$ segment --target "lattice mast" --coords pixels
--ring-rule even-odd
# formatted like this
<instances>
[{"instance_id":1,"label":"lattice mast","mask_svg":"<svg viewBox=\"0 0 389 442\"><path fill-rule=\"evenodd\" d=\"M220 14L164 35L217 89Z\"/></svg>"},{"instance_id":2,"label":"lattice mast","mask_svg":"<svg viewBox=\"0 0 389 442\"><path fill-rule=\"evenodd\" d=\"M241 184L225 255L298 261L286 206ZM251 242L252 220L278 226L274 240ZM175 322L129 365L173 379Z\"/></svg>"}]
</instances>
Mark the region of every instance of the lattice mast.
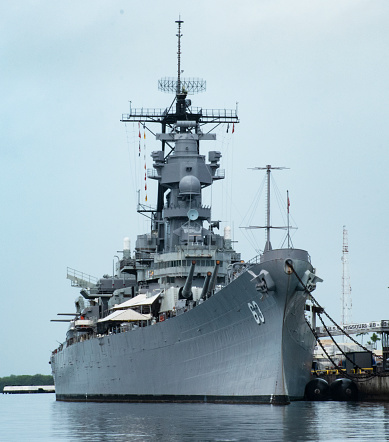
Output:
<instances>
[{"instance_id":1,"label":"lattice mast","mask_svg":"<svg viewBox=\"0 0 389 442\"><path fill-rule=\"evenodd\" d=\"M345 225L343 227L343 235L342 260L342 284L341 307L341 324L345 325L352 322L352 305L351 290L349 269L348 260L349 249L348 244L348 232Z\"/></svg>"},{"instance_id":2,"label":"lattice mast","mask_svg":"<svg viewBox=\"0 0 389 442\"><path fill-rule=\"evenodd\" d=\"M177 88L176 92L178 95L181 91L181 36L182 38L181 29L181 25L183 22L179 17L179 20L175 22L178 24L178 34L176 35L178 38L178 47L177 58L178 63L177 84Z\"/></svg>"}]
</instances>

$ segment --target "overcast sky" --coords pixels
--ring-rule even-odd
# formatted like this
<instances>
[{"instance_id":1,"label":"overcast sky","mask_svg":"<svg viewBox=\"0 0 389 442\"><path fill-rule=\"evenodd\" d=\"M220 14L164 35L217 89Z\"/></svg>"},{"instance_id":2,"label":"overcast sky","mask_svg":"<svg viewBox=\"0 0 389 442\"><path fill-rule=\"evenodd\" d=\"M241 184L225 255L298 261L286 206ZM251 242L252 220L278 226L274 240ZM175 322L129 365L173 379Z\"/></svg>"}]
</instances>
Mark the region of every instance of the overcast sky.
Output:
<instances>
[{"instance_id":1,"label":"overcast sky","mask_svg":"<svg viewBox=\"0 0 389 442\"><path fill-rule=\"evenodd\" d=\"M342 232L345 224L349 238L349 266L353 301L352 320L359 322L389 319L387 256L388 247L388 196L389 2L385 0L277 0L136 2L120 0L55 2L46 0L2 2L0 12L1 81L0 85L1 119L0 232L2 291L0 357L0 375L50 373L49 354L64 339L67 325L49 322L59 312L73 312L78 291L66 279L66 266L97 276L112 272L112 263L126 235L135 244L136 234L147 232L148 224L136 213L137 189L142 187L143 165L136 155L138 127L118 121L130 107L165 108L174 97L157 91L158 78L176 75L176 18L183 18L182 65L185 77L201 77L207 81L207 92L191 97L194 105L206 108L235 108L237 102L240 121L233 135L218 127L216 146L204 141L204 149L220 150L227 179L205 195L204 202L213 204L212 216L233 228L235 244L244 259L251 259L266 241L263 230L252 237L239 227L249 223L263 226L265 216L263 195L252 212L265 173L247 169L268 164L291 168L273 173L282 199L289 189L293 222L298 228L293 234L293 246L308 250L318 275L324 279L314 295L335 319L341 320ZM146 138L147 168L153 165L148 155L159 147L149 134ZM273 224L284 224L274 197ZM148 202L154 202L156 182L148 182ZM284 237L273 234L273 247L279 247Z\"/></svg>"}]
</instances>

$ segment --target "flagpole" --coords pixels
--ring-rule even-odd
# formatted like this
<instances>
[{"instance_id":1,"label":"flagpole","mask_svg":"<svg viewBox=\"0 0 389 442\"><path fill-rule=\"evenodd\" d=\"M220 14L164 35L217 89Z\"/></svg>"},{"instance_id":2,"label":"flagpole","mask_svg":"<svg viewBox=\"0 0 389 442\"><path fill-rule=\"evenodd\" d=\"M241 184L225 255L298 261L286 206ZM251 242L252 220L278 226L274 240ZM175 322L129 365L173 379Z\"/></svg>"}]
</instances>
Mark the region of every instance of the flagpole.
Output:
<instances>
[{"instance_id":1,"label":"flagpole","mask_svg":"<svg viewBox=\"0 0 389 442\"><path fill-rule=\"evenodd\" d=\"M290 227L289 220L289 204L290 206L289 199L289 192L287 189L287 228L288 246L288 250L290 247L290 242L289 225Z\"/></svg>"},{"instance_id":2,"label":"flagpole","mask_svg":"<svg viewBox=\"0 0 389 442\"><path fill-rule=\"evenodd\" d=\"M270 185L270 181L271 165L267 165L266 167L267 171L267 221L266 232L267 232L266 251L267 251L271 250L270 235Z\"/></svg>"}]
</instances>

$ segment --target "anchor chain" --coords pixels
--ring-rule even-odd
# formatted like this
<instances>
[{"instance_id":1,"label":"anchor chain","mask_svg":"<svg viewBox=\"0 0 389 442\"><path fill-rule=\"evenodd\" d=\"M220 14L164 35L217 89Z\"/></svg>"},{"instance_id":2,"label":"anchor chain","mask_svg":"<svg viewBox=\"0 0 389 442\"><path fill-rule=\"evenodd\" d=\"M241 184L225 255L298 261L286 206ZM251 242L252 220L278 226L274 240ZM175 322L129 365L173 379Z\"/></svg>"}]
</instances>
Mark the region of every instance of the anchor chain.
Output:
<instances>
[{"instance_id":1,"label":"anchor chain","mask_svg":"<svg viewBox=\"0 0 389 442\"><path fill-rule=\"evenodd\" d=\"M305 317L305 320L307 324L315 338L318 343L327 357L333 365L335 367L337 367L337 365L335 362L328 353L324 346L322 344L316 332L312 327L308 320Z\"/></svg>"},{"instance_id":2,"label":"anchor chain","mask_svg":"<svg viewBox=\"0 0 389 442\"><path fill-rule=\"evenodd\" d=\"M311 293L301 279L290 262L285 262L295 275L299 282L307 293L308 293L313 302L317 305L333 324L346 336L352 341L366 351L371 352L368 349L354 339L342 328L335 322L319 303ZM319 318L323 325L328 335L335 344L343 356L352 363L355 367L361 371L364 369L360 367L351 360L339 346L325 324L322 318L320 313L318 313ZM335 368L339 368L336 364L325 349L320 340L315 330L311 326L307 320L306 321L311 331L322 349ZM366 373L362 376L364 381L368 380L376 376L389 376L384 373ZM355 379L355 376L350 375L346 373L342 373L347 377L351 379ZM382 359L382 357L373 353L375 357ZM357 377L362 381L360 376Z\"/></svg>"},{"instance_id":3,"label":"anchor chain","mask_svg":"<svg viewBox=\"0 0 389 442\"><path fill-rule=\"evenodd\" d=\"M336 346L342 355L350 362L360 371L364 371L364 369L359 366L353 361L352 361L338 344L331 334L324 322L319 312L318 314L319 318L328 334L333 342ZM361 378L370 379L377 375L378 374L372 373L366 373L366 371L364 375L363 373ZM351 379L355 378L353 376L346 373L345 372L345 376ZM358 379L360 379L360 376L358 376ZM331 362L333 362L332 359Z\"/></svg>"},{"instance_id":4,"label":"anchor chain","mask_svg":"<svg viewBox=\"0 0 389 442\"><path fill-rule=\"evenodd\" d=\"M337 328L339 330L347 337L356 344L360 347L366 351L370 351L362 344L357 341L340 326L335 322L327 312L323 309L323 312L327 317ZM311 298L315 303L318 307L322 308L318 302L313 296L311 293ZM382 356L374 354L376 358L382 359ZM322 321L323 325L328 333L330 333L327 328ZM332 339L332 335L328 334L330 335ZM320 318L320 313L319 316Z\"/></svg>"}]
</instances>

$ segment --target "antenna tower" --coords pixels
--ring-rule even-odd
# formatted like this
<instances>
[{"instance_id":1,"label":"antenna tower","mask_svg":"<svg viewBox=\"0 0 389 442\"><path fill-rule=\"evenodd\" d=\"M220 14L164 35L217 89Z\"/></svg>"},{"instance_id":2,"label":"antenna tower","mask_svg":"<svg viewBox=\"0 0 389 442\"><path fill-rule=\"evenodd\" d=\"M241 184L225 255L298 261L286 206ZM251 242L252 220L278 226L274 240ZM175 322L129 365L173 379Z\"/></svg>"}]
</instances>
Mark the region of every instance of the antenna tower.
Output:
<instances>
[{"instance_id":1,"label":"antenna tower","mask_svg":"<svg viewBox=\"0 0 389 442\"><path fill-rule=\"evenodd\" d=\"M286 167L276 167L269 165L264 166L266 167L255 167L249 169L256 170L266 170L267 175L266 196L266 206L267 210L266 217L266 226L250 226L245 228L249 229L260 228L266 228L266 242L264 251L268 251L272 250L272 247L270 239L270 233L271 229L287 229L289 234L289 229L291 228L289 225L289 217L288 220L288 227L277 227L271 225L270 214L270 178L271 170L276 170L289 169Z\"/></svg>"},{"instance_id":2,"label":"antenna tower","mask_svg":"<svg viewBox=\"0 0 389 442\"><path fill-rule=\"evenodd\" d=\"M181 69L181 38L183 35L181 32L181 25L184 23L179 16L179 18L176 22L178 26L178 32L176 35L178 39L177 62L177 78L163 78L158 81L158 89L163 92L174 93L177 95L182 93L187 95L188 94L193 94L205 91L206 89L206 81L202 79L196 78L181 78L181 74L184 72Z\"/></svg>"},{"instance_id":3,"label":"antenna tower","mask_svg":"<svg viewBox=\"0 0 389 442\"><path fill-rule=\"evenodd\" d=\"M176 89L177 94L181 92L181 79L180 81L181 75L181 36L182 38L181 29L181 25L183 22L179 17L179 20L175 22L178 24L178 34L176 35L178 38L178 50L177 54L178 58L178 63L177 86L177 91Z\"/></svg>"},{"instance_id":4,"label":"antenna tower","mask_svg":"<svg viewBox=\"0 0 389 442\"><path fill-rule=\"evenodd\" d=\"M348 246L348 232L345 225L343 227L343 235L342 260L342 285L341 308L341 324L345 325L351 323L352 319L352 305L351 290L349 270L348 261L348 255L349 251Z\"/></svg>"}]
</instances>

